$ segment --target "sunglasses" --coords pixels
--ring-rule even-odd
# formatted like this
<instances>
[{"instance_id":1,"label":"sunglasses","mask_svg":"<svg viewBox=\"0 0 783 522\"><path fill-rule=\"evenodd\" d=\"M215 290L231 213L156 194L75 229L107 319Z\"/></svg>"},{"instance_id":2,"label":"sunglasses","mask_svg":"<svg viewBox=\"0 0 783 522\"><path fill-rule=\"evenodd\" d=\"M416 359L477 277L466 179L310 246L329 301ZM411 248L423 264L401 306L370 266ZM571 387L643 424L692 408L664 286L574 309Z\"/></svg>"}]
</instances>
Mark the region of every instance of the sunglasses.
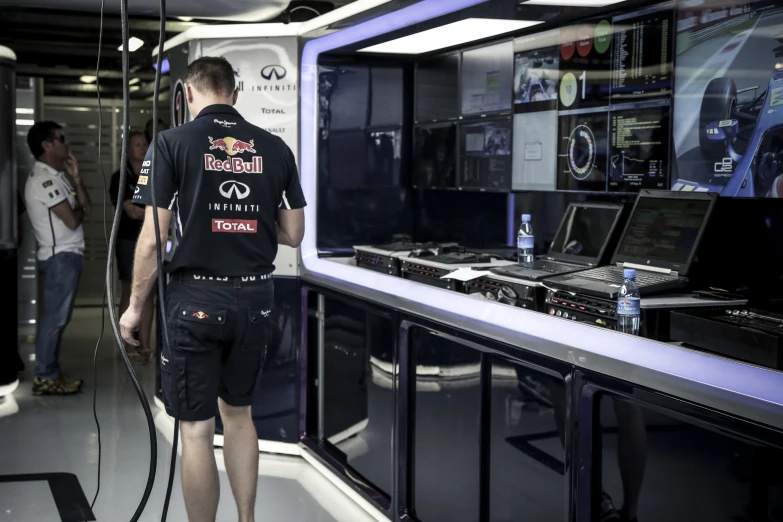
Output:
<instances>
[{"instance_id":1,"label":"sunglasses","mask_svg":"<svg viewBox=\"0 0 783 522\"><path fill-rule=\"evenodd\" d=\"M49 138L49 141L55 142L59 141L59 142L64 144L66 140L66 136L63 134L59 135L61 136L57 136Z\"/></svg>"}]
</instances>

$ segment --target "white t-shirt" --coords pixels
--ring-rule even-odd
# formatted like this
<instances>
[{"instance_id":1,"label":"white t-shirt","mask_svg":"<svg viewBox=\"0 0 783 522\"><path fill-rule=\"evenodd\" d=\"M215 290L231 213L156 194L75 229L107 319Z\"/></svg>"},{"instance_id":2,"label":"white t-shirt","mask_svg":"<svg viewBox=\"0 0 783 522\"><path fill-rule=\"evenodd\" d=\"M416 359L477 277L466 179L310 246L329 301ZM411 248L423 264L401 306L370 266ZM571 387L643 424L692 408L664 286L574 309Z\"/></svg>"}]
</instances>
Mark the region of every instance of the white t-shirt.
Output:
<instances>
[{"instance_id":1,"label":"white t-shirt","mask_svg":"<svg viewBox=\"0 0 783 522\"><path fill-rule=\"evenodd\" d=\"M73 209L77 206L76 192L63 172L59 172L42 162L37 161L26 183L25 190L25 200L27 211L32 223L38 245L37 257L40 261L44 261L56 254L63 252L70 252L84 255L84 238L83 229L80 224L75 230L71 230L51 209L64 201L68 201Z\"/></svg>"}]
</instances>

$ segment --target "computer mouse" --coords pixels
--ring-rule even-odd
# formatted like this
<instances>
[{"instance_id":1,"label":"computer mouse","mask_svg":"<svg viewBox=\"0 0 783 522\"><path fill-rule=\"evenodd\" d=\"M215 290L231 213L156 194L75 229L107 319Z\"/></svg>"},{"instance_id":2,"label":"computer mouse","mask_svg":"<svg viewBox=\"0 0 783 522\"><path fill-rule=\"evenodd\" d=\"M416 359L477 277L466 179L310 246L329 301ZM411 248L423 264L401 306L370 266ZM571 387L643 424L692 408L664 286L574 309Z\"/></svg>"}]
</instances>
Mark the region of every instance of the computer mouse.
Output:
<instances>
[{"instance_id":1,"label":"computer mouse","mask_svg":"<svg viewBox=\"0 0 783 522\"><path fill-rule=\"evenodd\" d=\"M435 255L433 251L428 249L417 249L410 252L408 257L414 258L418 258L434 256Z\"/></svg>"}]
</instances>

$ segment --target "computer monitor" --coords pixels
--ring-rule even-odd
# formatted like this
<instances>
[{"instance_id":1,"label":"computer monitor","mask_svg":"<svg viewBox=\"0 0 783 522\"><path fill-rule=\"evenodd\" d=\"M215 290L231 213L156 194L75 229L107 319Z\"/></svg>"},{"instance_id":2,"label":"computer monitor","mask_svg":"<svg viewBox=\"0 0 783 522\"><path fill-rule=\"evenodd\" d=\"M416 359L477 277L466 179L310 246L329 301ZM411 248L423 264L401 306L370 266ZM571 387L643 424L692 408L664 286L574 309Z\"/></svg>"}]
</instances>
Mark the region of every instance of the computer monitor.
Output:
<instances>
[{"instance_id":1,"label":"computer monitor","mask_svg":"<svg viewBox=\"0 0 783 522\"><path fill-rule=\"evenodd\" d=\"M556 110L541 112L527 112L514 115L513 120L514 127L513 138L513 171L512 186L513 190L526 191L553 191L556 187L558 133L558 118Z\"/></svg>"},{"instance_id":2,"label":"computer monitor","mask_svg":"<svg viewBox=\"0 0 783 522\"><path fill-rule=\"evenodd\" d=\"M401 67L371 67L371 91L372 95L370 121L370 126L386 126L403 125L403 71Z\"/></svg>"},{"instance_id":3,"label":"computer monitor","mask_svg":"<svg viewBox=\"0 0 783 522\"><path fill-rule=\"evenodd\" d=\"M677 271L681 275L686 275L695 254L716 200L716 195L708 193L689 193L662 191L644 191L640 193L613 259L613 263L628 263Z\"/></svg>"},{"instance_id":4,"label":"computer monitor","mask_svg":"<svg viewBox=\"0 0 783 522\"><path fill-rule=\"evenodd\" d=\"M367 139L367 167L365 171L365 186L397 186L400 182L402 129L382 131L369 131Z\"/></svg>"},{"instance_id":5,"label":"computer monitor","mask_svg":"<svg viewBox=\"0 0 783 522\"><path fill-rule=\"evenodd\" d=\"M675 25L674 21L675 1L670 1L642 10L624 14L613 18L613 42L612 85L611 96L613 104L619 101L646 99L663 96L668 96L672 93L673 60Z\"/></svg>"},{"instance_id":6,"label":"computer monitor","mask_svg":"<svg viewBox=\"0 0 783 522\"><path fill-rule=\"evenodd\" d=\"M579 260L597 264L603 256L613 231L619 222L622 211L622 205L581 203L571 203L567 209L555 238L550 247L549 253L560 258Z\"/></svg>"},{"instance_id":7,"label":"computer monitor","mask_svg":"<svg viewBox=\"0 0 783 522\"><path fill-rule=\"evenodd\" d=\"M364 128L367 124L369 100L369 83L370 73L368 67L340 67L334 68L333 73L330 77L333 84L329 90L327 103L330 116L330 129L336 130Z\"/></svg>"},{"instance_id":8,"label":"computer monitor","mask_svg":"<svg viewBox=\"0 0 783 522\"><path fill-rule=\"evenodd\" d=\"M460 172L459 183L460 188L491 190L511 190L511 169L512 165L511 148L511 117L504 118L484 121L473 123L464 123L460 125L460 162L462 167Z\"/></svg>"},{"instance_id":9,"label":"computer monitor","mask_svg":"<svg viewBox=\"0 0 783 522\"><path fill-rule=\"evenodd\" d=\"M459 73L460 53L453 53L417 62L415 76L416 122L423 123L456 119L459 115Z\"/></svg>"},{"instance_id":10,"label":"computer monitor","mask_svg":"<svg viewBox=\"0 0 783 522\"><path fill-rule=\"evenodd\" d=\"M662 190L669 189L670 138L670 99L663 99L658 101L611 107L610 118L609 192L637 192L642 188Z\"/></svg>"},{"instance_id":11,"label":"computer monitor","mask_svg":"<svg viewBox=\"0 0 783 522\"><path fill-rule=\"evenodd\" d=\"M456 175L457 127L456 122L438 125L418 126L414 129L414 167L415 171L414 184L420 188L456 188Z\"/></svg>"},{"instance_id":12,"label":"computer monitor","mask_svg":"<svg viewBox=\"0 0 783 522\"><path fill-rule=\"evenodd\" d=\"M559 122L557 189L562 191L603 192L607 191L608 145L609 118L607 107L560 113Z\"/></svg>"},{"instance_id":13,"label":"computer monitor","mask_svg":"<svg viewBox=\"0 0 783 522\"><path fill-rule=\"evenodd\" d=\"M513 68L513 42L509 41L462 52L461 84L461 115L478 115L496 112L510 112L512 104L512 94L508 86L512 84Z\"/></svg>"},{"instance_id":14,"label":"computer monitor","mask_svg":"<svg viewBox=\"0 0 783 522\"><path fill-rule=\"evenodd\" d=\"M546 111L557 110L557 101L559 82L559 67L560 63L559 42L559 30L555 30L519 38L514 40L514 57L513 100L515 113L537 111Z\"/></svg>"},{"instance_id":15,"label":"computer monitor","mask_svg":"<svg viewBox=\"0 0 783 522\"><path fill-rule=\"evenodd\" d=\"M367 168L367 135L363 129L346 131L334 131L330 132L325 153L319 157L319 162L326 162L322 167L322 172L328 172L328 184L334 189L357 189L363 187L365 180L365 172Z\"/></svg>"},{"instance_id":16,"label":"computer monitor","mask_svg":"<svg viewBox=\"0 0 783 522\"><path fill-rule=\"evenodd\" d=\"M569 111L608 105L611 88L610 74L612 59L612 25L610 19L594 19L580 24L563 28L560 33L560 74L558 102L560 111Z\"/></svg>"}]
</instances>

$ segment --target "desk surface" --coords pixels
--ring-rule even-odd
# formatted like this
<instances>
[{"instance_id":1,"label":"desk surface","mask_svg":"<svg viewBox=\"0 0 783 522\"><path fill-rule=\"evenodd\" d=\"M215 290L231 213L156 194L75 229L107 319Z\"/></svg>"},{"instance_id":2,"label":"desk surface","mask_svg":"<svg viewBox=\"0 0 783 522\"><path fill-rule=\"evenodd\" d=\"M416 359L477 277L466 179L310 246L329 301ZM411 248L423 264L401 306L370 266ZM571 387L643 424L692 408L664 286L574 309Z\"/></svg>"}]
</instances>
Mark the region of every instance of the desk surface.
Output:
<instances>
[{"instance_id":1,"label":"desk surface","mask_svg":"<svg viewBox=\"0 0 783 522\"><path fill-rule=\"evenodd\" d=\"M482 301L466 295L359 268L351 258L321 258L321 262L334 266L334 276L303 270L302 279L335 291L351 295L416 316L424 318L511 346L566 362L576 367L613 377L776 428L783 429L783 373L691 349L622 334L586 324L566 322L554 317L489 301ZM355 283L357 271L371 274L374 284L370 287ZM417 299L401 297L401 287L407 287L406 295L415 294Z\"/></svg>"}]
</instances>

